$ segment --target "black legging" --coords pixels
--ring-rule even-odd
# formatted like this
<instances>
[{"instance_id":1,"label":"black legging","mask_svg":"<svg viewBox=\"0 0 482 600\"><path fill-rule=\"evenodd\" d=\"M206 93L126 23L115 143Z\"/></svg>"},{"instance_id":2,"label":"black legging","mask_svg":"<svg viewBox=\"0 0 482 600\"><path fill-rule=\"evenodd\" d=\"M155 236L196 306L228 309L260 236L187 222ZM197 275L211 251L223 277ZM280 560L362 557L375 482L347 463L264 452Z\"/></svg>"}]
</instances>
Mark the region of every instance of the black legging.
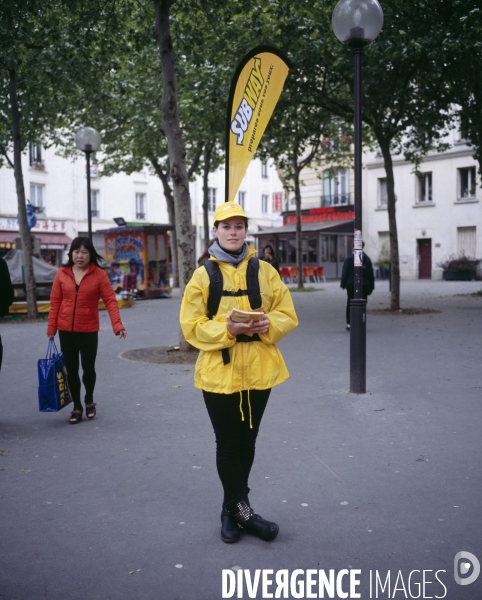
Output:
<instances>
[{"instance_id":1,"label":"black legging","mask_svg":"<svg viewBox=\"0 0 482 600\"><path fill-rule=\"evenodd\" d=\"M93 403L93 395L96 379L95 365L98 343L98 332L86 332L88 333L59 331L60 344L62 353L63 353L68 373L68 382L74 405L74 409L78 410L82 410L82 406L80 397L81 385L79 375L79 352L83 372L82 379L86 391L85 398L85 403L89 404Z\"/></svg>"},{"instance_id":2,"label":"black legging","mask_svg":"<svg viewBox=\"0 0 482 600\"><path fill-rule=\"evenodd\" d=\"M216 463L218 472L224 491L224 501L229 502L246 489L248 484L248 479L255 455L255 444L261 420L268 401L271 390L249 390L249 404L248 403L248 391L242 391L242 411L244 415L243 422L240 407L241 396L239 392L232 394L220 394L203 391L204 400L213 426L216 438Z\"/></svg>"}]
</instances>

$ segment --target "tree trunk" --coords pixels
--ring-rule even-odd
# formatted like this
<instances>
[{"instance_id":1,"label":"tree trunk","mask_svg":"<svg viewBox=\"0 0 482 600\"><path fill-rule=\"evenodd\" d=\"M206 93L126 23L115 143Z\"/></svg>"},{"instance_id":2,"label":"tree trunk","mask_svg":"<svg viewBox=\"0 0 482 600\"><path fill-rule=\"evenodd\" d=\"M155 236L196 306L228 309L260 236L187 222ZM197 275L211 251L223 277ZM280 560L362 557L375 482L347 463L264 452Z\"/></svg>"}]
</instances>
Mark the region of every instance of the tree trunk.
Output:
<instances>
[{"instance_id":1,"label":"tree trunk","mask_svg":"<svg viewBox=\"0 0 482 600\"><path fill-rule=\"evenodd\" d=\"M162 182L164 195L166 199L169 223L172 227L171 232L171 255L173 267L173 288L179 287L179 270L178 257L177 240L175 220L175 211L174 200L171 188L170 188L167 175L159 164L157 160L153 155L149 159L156 173Z\"/></svg>"},{"instance_id":2,"label":"tree trunk","mask_svg":"<svg viewBox=\"0 0 482 600\"><path fill-rule=\"evenodd\" d=\"M18 215L20 236L22 241L23 261L25 277L27 308L27 315L29 319L34 319L38 317L36 297L36 286L33 267L32 254L32 244L30 232L27 221L25 193L21 160L22 155L21 134L20 113L18 103L17 74L13 69L10 73L10 104L12 121L14 168L14 173L18 203Z\"/></svg>"},{"instance_id":3,"label":"tree trunk","mask_svg":"<svg viewBox=\"0 0 482 600\"><path fill-rule=\"evenodd\" d=\"M294 172L294 182L296 205L296 259L298 272L297 279L297 287L303 289L304 285L302 251L302 235L301 212L301 201L300 178L300 171L297 164L297 160L293 162Z\"/></svg>"},{"instance_id":4,"label":"tree trunk","mask_svg":"<svg viewBox=\"0 0 482 600\"><path fill-rule=\"evenodd\" d=\"M156 33L160 56L163 78L163 94L161 103L162 119L162 124L167 140L171 179L172 177L175 208L175 215L176 231L178 240L179 282L181 301L186 286L192 276L194 264L194 256L190 192L185 159L186 155L182 136L177 107L177 93L178 89L169 19L172 0L154 0ZM180 338L179 343L181 351L192 349L180 331Z\"/></svg>"},{"instance_id":5,"label":"tree trunk","mask_svg":"<svg viewBox=\"0 0 482 600\"><path fill-rule=\"evenodd\" d=\"M210 241L208 211L208 203L209 195L208 180L210 171L212 148L213 150L213 144L205 144L204 151L203 178L203 202L202 206L203 210L203 222L204 234L203 239L204 251L206 251L209 245Z\"/></svg>"},{"instance_id":6,"label":"tree trunk","mask_svg":"<svg viewBox=\"0 0 482 600\"><path fill-rule=\"evenodd\" d=\"M390 250L391 289L390 310L395 311L400 310L400 272L399 259L398 236L396 217L395 192L393 170L393 164L390 149L390 143L387 139L377 136L378 142L384 159L384 163L387 179L387 203L389 226Z\"/></svg>"}]
</instances>

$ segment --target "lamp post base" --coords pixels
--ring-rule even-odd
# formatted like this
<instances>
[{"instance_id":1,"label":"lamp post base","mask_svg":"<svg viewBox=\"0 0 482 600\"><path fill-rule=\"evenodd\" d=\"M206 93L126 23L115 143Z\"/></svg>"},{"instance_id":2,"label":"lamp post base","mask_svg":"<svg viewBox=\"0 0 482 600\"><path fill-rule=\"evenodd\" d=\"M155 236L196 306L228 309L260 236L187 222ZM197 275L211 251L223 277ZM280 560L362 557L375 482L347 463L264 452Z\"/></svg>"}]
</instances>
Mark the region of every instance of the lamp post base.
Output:
<instances>
[{"instance_id":1,"label":"lamp post base","mask_svg":"<svg viewBox=\"0 0 482 600\"><path fill-rule=\"evenodd\" d=\"M350 393L362 394L366 392L366 305L367 303L365 299L352 299L350 305L350 321L351 325L350 332Z\"/></svg>"}]
</instances>

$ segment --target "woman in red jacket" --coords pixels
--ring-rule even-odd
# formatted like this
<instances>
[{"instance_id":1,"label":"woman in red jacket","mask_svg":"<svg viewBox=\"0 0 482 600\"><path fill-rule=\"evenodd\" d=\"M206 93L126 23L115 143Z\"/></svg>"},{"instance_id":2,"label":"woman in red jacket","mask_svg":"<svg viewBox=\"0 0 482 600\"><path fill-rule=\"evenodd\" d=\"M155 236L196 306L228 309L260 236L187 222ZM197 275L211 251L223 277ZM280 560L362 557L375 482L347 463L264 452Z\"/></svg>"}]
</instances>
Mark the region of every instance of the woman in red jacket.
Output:
<instances>
[{"instance_id":1,"label":"woman in red jacket","mask_svg":"<svg viewBox=\"0 0 482 600\"><path fill-rule=\"evenodd\" d=\"M95 365L98 342L99 320L98 306L99 298L103 300L109 313L114 333L121 338L126 338L126 331L120 317L115 294L105 272L99 266L99 262L102 258L95 249L90 239L86 237L78 237L73 240L68 255L68 263L58 270L53 285L50 300L50 311L48 321L47 335L52 340L58 330L61 349L64 356L68 373L68 382L74 405L70 418L70 423L75 424L81 422L83 411L80 396L81 385L79 375L79 352L83 371L82 379L85 389L86 416L92 420L96 414L96 403L92 402L96 378Z\"/></svg>"}]
</instances>

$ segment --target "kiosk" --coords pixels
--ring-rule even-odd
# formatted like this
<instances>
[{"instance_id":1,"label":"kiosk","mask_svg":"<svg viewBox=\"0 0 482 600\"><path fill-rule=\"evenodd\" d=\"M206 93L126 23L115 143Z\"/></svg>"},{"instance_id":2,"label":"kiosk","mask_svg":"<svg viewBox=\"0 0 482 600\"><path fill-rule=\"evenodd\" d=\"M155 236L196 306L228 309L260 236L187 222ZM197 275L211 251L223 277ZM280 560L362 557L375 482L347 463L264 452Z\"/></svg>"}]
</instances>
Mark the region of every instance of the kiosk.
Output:
<instances>
[{"instance_id":1,"label":"kiosk","mask_svg":"<svg viewBox=\"0 0 482 600\"><path fill-rule=\"evenodd\" d=\"M155 224L137 225L126 224L128 225L105 230L99 230L95 233L104 234L105 246L105 259L108 266L110 281L115 291L141 296L146 298L171 297L172 290L169 284L169 264L170 244L168 232L172 227L168 225L159 225Z\"/></svg>"}]
</instances>

